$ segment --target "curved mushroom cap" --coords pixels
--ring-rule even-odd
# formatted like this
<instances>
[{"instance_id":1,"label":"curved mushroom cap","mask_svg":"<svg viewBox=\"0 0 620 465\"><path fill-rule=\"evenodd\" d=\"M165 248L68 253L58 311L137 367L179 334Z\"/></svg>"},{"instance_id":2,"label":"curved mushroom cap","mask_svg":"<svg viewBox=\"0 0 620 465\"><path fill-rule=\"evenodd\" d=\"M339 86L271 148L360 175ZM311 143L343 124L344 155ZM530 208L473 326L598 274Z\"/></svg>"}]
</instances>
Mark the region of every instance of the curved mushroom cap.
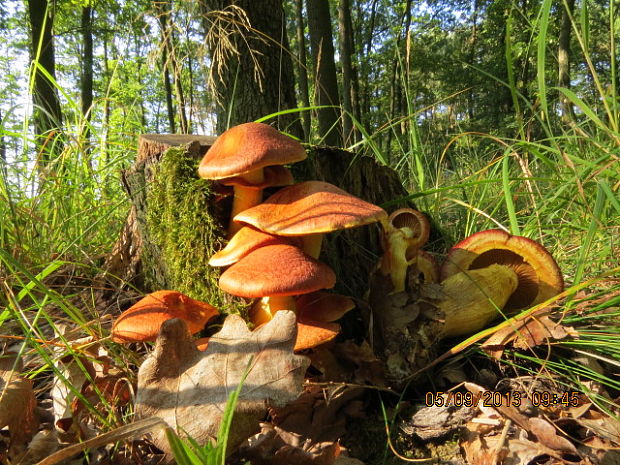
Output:
<instances>
[{"instance_id":1,"label":"curved mushroom cap","mask_svg":"<svg viewBox=\"0 0 620 465\"><path fill-rule=\"evenodd\" d=\"M163 322L173 318L179 318L184 320L192 334L196 333L202 329L209 320L219 314L218 310L209 304L191 298L176 291L166 290L161 290L152 293L141 299L119 316L112 327L112 340L118 343L141 342L152 341L156 339Z\"/></svg>"},{"instance_id":2,"label":"curved mushroom cap","mask_svg":"<svg viewBox=\"0 0 620 465\"><path fill-rule=\"evenodd\" d=\"M198 171L200 177L208 179L219 179L237 176L272 165L280 165L303 160L307 155L303 147L295 140L281 133L271 126L261 123L246 123L231 128L220 135L207 152L200 163Z\"/></svg>"},{"instance_id":3,"label":"curved mushroom cap","mask_svg":"<svg viewBox=\"0 0 620 465\"><path fill-rule=\"evenodd\" d=\"M294 236L321 233L363 225L386 219L388 214L381 208L358 198L329 183L318 181L306 181L282 189L268 198L262 203L244 211L235 216L235 221L248 223L263 231L284 236Z\"/></svg>"},{"instance_id":4,"label":"curved mushroom cap","mask_svg":"<svg viewBox=\"0 0 620 465\"><path fill-rule=\"evenodd\" d=\"M540 303L563 291L564 285L562 274L557 264L549 252L541 245L530 239L520 236L513 236L500 229L491 229L474 234L460 242L451 249L441 269L441 281L461 271L485 268L492 264L501 264L511 267L516 273L519 280L517 288L506 304L505 309L510 310L523 308Z\"/></svg>"},{"instance_id":5,"label":"curved mushroom cap","mask_svg":"<svg viewBox=\"0 0 620 465\"><path fill-rule=\"evenodd\" d=\"M254 250L268 245L285 244L290 243L286 239L266 233L250 226L245 226L238 230L225 247L210 257L209 262L210 266L218 267L229 266L236 262Z\"/></svg>"},{"instance_id":6,"label":"curved mushroom cap","mask_svg":"<svg viewBox=\"0 0 620 465\"><path fill-rule=\"evenodd\" d=\"M279 244L266 246L254 250L229 268L220 276L219 285L221 289L233 295L250 298L269 296L290 296L312 292L320 289L334 287L336 279L335 274L330 267L308 256L295 246Z\"/></svg>"},{"instance_id":7,"label":"curved mushroom cap","mask_svg":"<svg viewBox=\"0 0 620 465\"><path fill-rule=\"evenodd\" d=\"M303 319L299 318L297 324L297 335L294 350L296 352L317 347L317 346L332 340L337 336L340 331L340 325L332 322L322 322L309 319Z\"/></svg>"},{"instance_id":8,"label":"curved mushroom cap","mask_svg":"<svg viewBox=\"0 0 620 465\"><path fill-rule=\"evenodd\" d=\"M430 223L424 214L417 210L409 208L401 208L391 213L388 218L388 223L392 228L402 230L405 234L406 240L408 244L408 252L411 250L410 256L406 257L408 260L414 258L415 254L419 248L423 246L428 240L430 233Z\"/></svg>"}]
</instances>

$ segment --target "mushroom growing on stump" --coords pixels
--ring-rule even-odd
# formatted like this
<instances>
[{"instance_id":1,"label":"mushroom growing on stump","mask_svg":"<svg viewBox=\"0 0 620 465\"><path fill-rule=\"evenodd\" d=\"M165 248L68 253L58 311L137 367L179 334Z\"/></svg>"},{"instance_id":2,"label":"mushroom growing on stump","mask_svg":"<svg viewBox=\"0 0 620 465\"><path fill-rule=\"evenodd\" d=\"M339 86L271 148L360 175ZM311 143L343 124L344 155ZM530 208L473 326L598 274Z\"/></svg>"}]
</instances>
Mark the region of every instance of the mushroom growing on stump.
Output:
<instances>
[{"instance_id":1,"label":"mushroom growing on stump","mask_svg":"<svg viewBox=\"0 0 620 465\"><path fill-rule=\"evenodd\" d=\"M550 253L541 245L528 238L511 235L501 230L493 229L477 233L460 242L450 250L441 270L442 287L448 298L440 304L445 314L444 336L453 336L472 333L481 329L498 315L497 308L510 311L526 308L542 302L563 291L564 283L560 269ZM469 319L472 324L460 323L462 312L471 312ZM492 300L496 305L489 304ZM474 293L477 297L471 298Z\"/></svg>"},{"instance_id":2,"label":"mushroom growing on stump","mask_svg":"<svg viewBox=\"0 0 620 465\"><path fill-rule=\"evenodd\" d=\"M210 257L209 262L209 266L220 267L230 266L254 250L268 245L285 244L291 244L285 238L266 233L250 226L244 226L238 230L225 247Z\"/></svg>"},{"instance_id":3,"label":"mushroom growing on stump","mask_svg":"<svg viewBox=\"0 0 620 465\"><path fill-rule=\"evenodd\" d=\"M147 295L121 314L114 323L111 332L113 341L119 343L155 341L163 322L173 318L179 318L184 320L192 334L196 333L203 329L207 322L219 314L218 310L207 303L196 300L176 291L166 290L160 290Z\"/></svg>"},{"instance_id":4,"label":"mushroom growing on stump","mask_svg":"<svg viewBox=\"0 0 620 465\"><path fill-rule=\"evenodd\" d=\"M264 168L273 165L281 165L303 160L307 155L303 147L295 140L282 134L272 127L261 123L246 123L231 128L218 137L201 161L198 170L199 176L206 179L221 180L228 178L236 178L222 182L229 184L234 184L234 197L229 228L229 236L233 235L241 226L232 222L232 218L240 212L261 202L262 198L262 189L265 185L265 177ZM267 180L268 185L280 182L288 183L292 180L287 178L290 174L283 174L282 170L272 170L272 176L279 181Z\"/></svg>"},{"instance_id":5,"label":"mushroom growing on stump","mask_svg":"<svg viewBox=\"0 0 620 465\"><path fill-rule=\"evenodd\" d=\"M393 292L404 292L408 266L415 265L418 259L418 253L423 245L427 242L430 234L430 224L425 215L418 211L410 208L402 208L389 215L387 222L384 226L384 246L385 252L381 261L381 271L386 275L390 275L393 286Z\"/></svg>"},{"instance_id":6,"label":"mushroom growing on stump","mask_svg":"<svg viewBox=\"0 0 620 465\"><path fill-rule=\"evenodd\" d=\"M270 320L277 310L295 310L295 301L293 296L312 292L320 289L331 288L335 285L336 279L334 272L330 267L310 257L294 246L282 244L261 247L251 252L229 268L220 277L219 284L221 289L233 295L249 298L263 298L254 307L253 322L258 325Z\"/></svg>"},{"instance_id":7,"label":"mushroom growing on stump","mask_svg":"<svg viewBox=\"0 0 620 465\"><path fill-rule=\"evenodd\" d=\"M240 213L234 217L235 221L250 224L263 231L282 236L302 236L304 252L314 258L318 258L321 248L323 233L364 225L379 221L386 221L387 213L379 207L358 198L329 183L318 181L306 181L282 189L268 198L262 203Z\"/></svg>"}]
</instances>

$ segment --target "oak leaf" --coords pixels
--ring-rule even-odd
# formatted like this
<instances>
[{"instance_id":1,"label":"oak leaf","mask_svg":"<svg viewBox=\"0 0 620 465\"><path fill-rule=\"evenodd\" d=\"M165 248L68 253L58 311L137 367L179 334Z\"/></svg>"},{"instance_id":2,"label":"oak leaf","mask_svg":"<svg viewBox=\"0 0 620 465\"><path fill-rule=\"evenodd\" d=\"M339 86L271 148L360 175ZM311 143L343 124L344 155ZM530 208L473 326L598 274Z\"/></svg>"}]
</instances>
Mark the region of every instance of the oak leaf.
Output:
<instances>
[{"instance_id":1,"label":"oak leaf","mask_svg":"<svg viewBox=\"0 0 620 465\"><path fill-rule=\"evenodd\" d=\"M39 425L39 421L36 409L37 405L31 381L21 377L18 373L21 369L22 362L16 354L5 354L0 356L0 429L8 426L10 436L9 455L13 455L23 450L25 446L36 432Z\"/></svg>"},{"instance_id":2,"label":"oak leaf","mask_svg":"<svg viewBox=\"0 0 620 465\"><path fill-rule=\"evenodd\" d=\"M155 349L139 369L136 411L139 417L159 416L181 435L190 435L199 443L204 444L215 439L229 394L237 388L247 370L247 377L243 384L228 441L230 450L259 430L259 420L265 416L269 405L282 406L298 397L301 393L304 374L310 362L307 358L293 353L296 336L296 315L289 311L281 311L269 322L251 333L241 317L234 315L227 316L221 331L211 337L206 351L201 352L197 349L183 321L176 319L165 322L157 339ZM161 433L153 437L154 444L165 452L169 450L165 436Z\"/></svg>"}]
</instances>

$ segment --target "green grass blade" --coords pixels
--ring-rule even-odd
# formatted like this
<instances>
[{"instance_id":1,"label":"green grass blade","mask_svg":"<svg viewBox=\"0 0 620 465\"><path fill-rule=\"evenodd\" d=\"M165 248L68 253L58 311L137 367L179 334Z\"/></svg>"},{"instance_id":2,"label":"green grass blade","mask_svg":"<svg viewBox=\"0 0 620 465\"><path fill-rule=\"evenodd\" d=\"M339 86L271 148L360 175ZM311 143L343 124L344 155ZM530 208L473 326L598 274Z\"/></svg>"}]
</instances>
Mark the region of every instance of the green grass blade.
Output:
<instances>
[{"instance_id":1,"label":"green grass blade","mask_svg":"<svg viewBox=\"0 0 620 465\"><path fill-rule=\"evenodd\" d=\"M510 159L509 154L505 154L502 163L502 181L504 198L508 215L509 215L510 229L511 234L516 235L521 235L513 198L512 191L510 185L509 162Z\"/></svg>"}]
</instances>

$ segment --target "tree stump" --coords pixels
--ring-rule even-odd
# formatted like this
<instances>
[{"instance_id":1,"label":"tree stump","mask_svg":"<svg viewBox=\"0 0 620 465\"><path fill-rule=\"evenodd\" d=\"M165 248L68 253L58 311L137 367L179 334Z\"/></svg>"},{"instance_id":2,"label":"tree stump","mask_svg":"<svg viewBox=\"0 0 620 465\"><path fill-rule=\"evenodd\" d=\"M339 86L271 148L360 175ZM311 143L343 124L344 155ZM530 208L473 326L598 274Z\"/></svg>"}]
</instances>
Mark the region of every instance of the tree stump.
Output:
<instances>
[{"instance_id":1,"label":"tree stump","mask_svg":"<svg viewBox=\"0 0 620 465\"><path fill-rule=\"evenodd\" d=\"M239 309L243 303L219 291L216 284L221 271L207 264L209 257L226 244L225 234L230 208L230 196L225 196L227 190L218 183L197 178L197 165L213 141L213 137L185 135L142 135L139 141L136 163L123 173L123 181L132 203L131 213L113 253L108 259L108 272L123 278L145 291L160 289L175 289L197 299L208 301L227 310ZM306 161L291 165L297 181L322 180L333 184L356 196L378 205L407 196L395 171L379 164L371 158L328 147L311 147ZM334 269L338 279L336 291L361 299L367 289L368 278L382 252L378 224L326 235L320 258ZM393 207L406 206L408 201Z\"/></svg>"}]
</instances>

